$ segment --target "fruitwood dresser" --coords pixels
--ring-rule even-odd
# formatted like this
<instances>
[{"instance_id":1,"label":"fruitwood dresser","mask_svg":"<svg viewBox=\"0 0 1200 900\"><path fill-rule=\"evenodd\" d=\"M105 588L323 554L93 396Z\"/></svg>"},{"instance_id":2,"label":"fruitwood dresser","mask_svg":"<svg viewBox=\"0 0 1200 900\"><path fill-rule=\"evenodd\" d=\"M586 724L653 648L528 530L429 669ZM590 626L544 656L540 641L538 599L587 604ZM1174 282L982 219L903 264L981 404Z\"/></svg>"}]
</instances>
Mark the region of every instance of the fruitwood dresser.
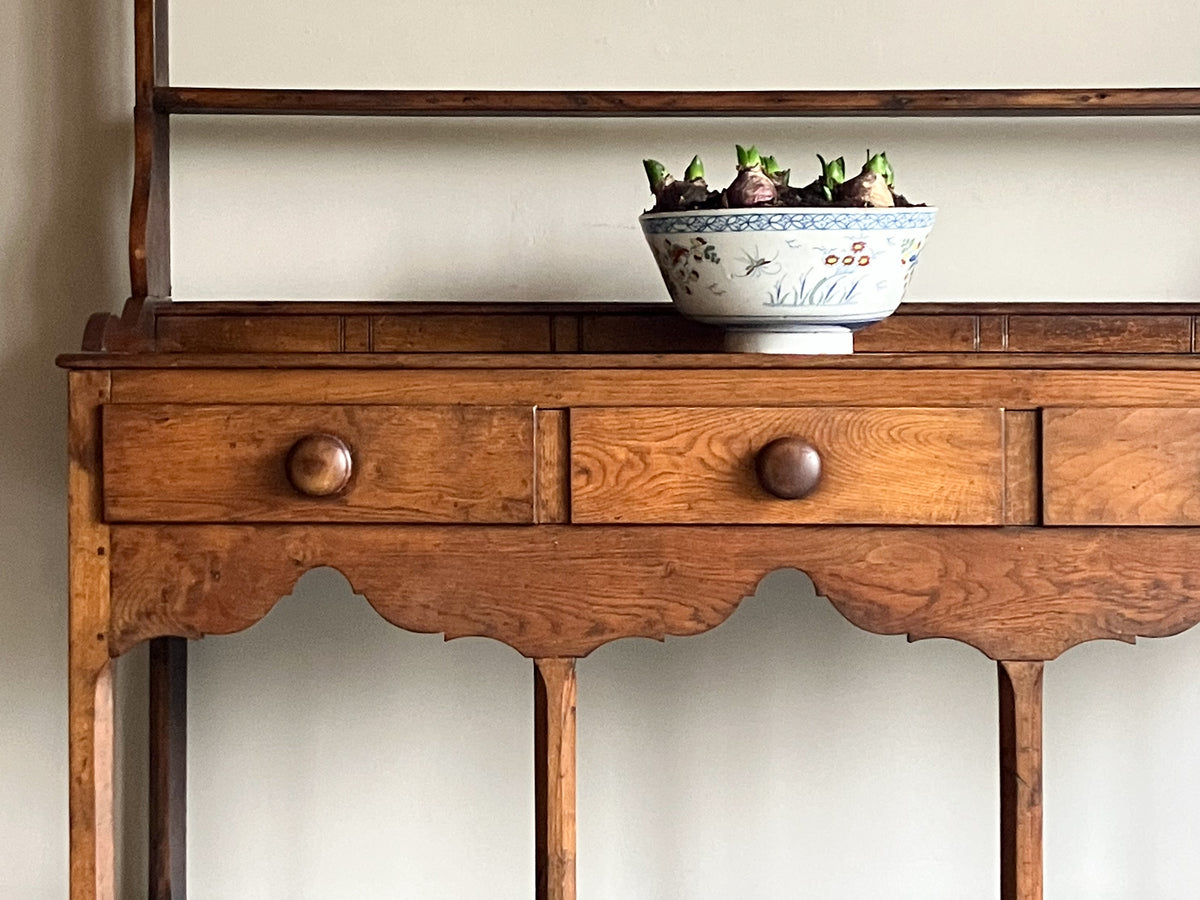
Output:
<instances>
[{"instance_id":1,"label":"fruitwood dresser","mask_svg":"<svg viewBox=\"0 0 1200 900\"><path fill-rule=\"evenodd\" d=\"M72 900L111 899L114 891L112 659L150 641L150 898L185 897L186 640L250 627L312 566L336 566L386 620L408 630L498 639L534 661L537 897L564 900L575 897L575 660L618 638L700 634L723 623L764 574L783 565L802 569L849 622L871 632L960 639L996 661L1000 702L1001 894L1004 900L1041 897L1041 689L1044 664L1082 641L1176 634L1200 620L1200 357L1195 355L1200 306L915 306L858 335L853 357L801 358L719 354L717 332L685 322L664 306L172 303L169 299L169 118L181 114L656 116L1200 115L1200 89L633 92L277 90L173 87L167 74L167 0L134 0L136 52L135 171L130 232L131 297L120 317L98 314L87 325L83 352L60 359L70 371L70 879Z\"/></svg>"},{"instance_id":2,"label":"fruitwood dresser","mask_svg":"<svg viewBox=\"0 0 1200 900\"><path fill-rule=\"evenodd\" d=\"M575 661L612 639L699 634L723 623L764 574L783 565L802 569L849 622L871 632L964 640L997 662L1000 699L1000 771L1003 898L1037 898L1041 883L1041 686L1044 663L1084 640L1172 635L1200 621L1200 357L1192 355L1200 307L1050 308L913 307L859 335L862 351L849 357L778 358L707 353L720 336L660 308L150 304L143 349L65 356L70 371L72 885L75 898L110 896L112 877L112 715L110 660L144 640L152 643L153 897L183 893L185 639L237 631L257 622L312 566L336 566L386 620L411 631L494 637L532 659L536 702L537 865L540 898L574 897ZM119 320L101 320L93 331L123 339Z\"/></svg>"}]
</instances>

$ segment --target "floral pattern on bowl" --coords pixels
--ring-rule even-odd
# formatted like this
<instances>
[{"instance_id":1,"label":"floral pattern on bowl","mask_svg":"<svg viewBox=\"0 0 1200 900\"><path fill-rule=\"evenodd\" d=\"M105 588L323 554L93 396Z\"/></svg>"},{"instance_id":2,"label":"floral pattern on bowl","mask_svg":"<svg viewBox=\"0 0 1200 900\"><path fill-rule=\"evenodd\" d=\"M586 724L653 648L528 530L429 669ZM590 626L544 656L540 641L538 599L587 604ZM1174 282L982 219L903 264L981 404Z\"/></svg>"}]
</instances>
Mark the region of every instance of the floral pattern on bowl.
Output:
<instances>
[{"instance_id":1,"label":"floral pattern on bowl","mask_svg":"<svg viewBox=\"0 0 1200 900\"><path fill-rule=\"evenodd\" d=\"M640 220L670 297L685 316L726 327L728 348L772 352L851 352L853 330L889 316L902 300L937 212L933 208L919 207L898 209L731 210L644 214Z\"/></svg>"}]
</instances>

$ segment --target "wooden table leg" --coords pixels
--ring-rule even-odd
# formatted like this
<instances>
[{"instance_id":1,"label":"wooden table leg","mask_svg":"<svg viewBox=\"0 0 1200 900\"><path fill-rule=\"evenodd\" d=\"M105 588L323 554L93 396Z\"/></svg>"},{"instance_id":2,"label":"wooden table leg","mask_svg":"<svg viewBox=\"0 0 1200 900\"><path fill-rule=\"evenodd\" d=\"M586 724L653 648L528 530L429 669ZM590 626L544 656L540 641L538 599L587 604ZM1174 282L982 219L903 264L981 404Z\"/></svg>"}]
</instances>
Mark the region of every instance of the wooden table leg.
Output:
<instances>
[{"instance_id":1,"label":"wooden table leg","mask_svg":"<svg viewBox=\"0 0 1200 900\"><path fill-rule=\"evenodd\" d=\"M186 774L187 680L187 640L178 637L154 638L150 643L149 676L149 900L186 900Z\"/></svg>"},{"instance_id":2,"label":"wooden table leg","mask_svg":"<svg viewBox=\"0 0 1200 900\"><path fill-rule=\"evenodd\" d=\"M70 900L113 900L115 889L113 811L114 718L111 662L108 643L110 546L108 528L101 522L98 436L100 404L108 397L109 383L107 372L72 372L70 376L69 465L69 655L68 672Z\"/></svg>"},{"instance_id":3,"label":"wooden table leg","mask_svg":"<svg viewBox=\"0 0 1200 900\"><path fill-rule=\"evenodd\" d=\"M534 717L535 721L536 900L574 900L576 893L575 870L576 833L575 803L576 799L576 676L574 659L535 659L534 679L535 687Z\"/></svg>"},{"instance_id":4,"label":"wooden table leg","mask_svg":"<svg viewBox=\"0 0 1200 900\"><path fill-rule=\"evenodd\" d=\"M1044 664L1041 660L998 663L1000 730L1001 900L1040 900L1043 896L1042 839L1042 694Z\"/></svg>"},{"instance_id":5,"label":"wooden table leg","mask_svg":"<svg viewBox=\"0 0 1200 900\"><path fill-rule=\"evenodd\" d=\"M115 892L113 810L113 703L111 664L107 660L98 668L89 666L73 651L69 679L70 750L69 755L70 781L70 900L112 900Z\"/></svg>"}]
</instances>

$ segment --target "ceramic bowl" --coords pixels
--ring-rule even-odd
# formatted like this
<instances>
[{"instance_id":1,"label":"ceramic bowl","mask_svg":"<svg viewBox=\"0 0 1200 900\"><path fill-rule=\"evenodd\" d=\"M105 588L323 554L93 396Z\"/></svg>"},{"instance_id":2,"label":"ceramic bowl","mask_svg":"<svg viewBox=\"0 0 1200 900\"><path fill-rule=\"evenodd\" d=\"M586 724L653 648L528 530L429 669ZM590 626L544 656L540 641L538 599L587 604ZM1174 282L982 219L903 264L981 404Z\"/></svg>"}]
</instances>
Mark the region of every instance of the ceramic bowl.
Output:
<instances>
[{"instance_id":1,"label":"ceramic bowl","mask_svg":"<svg viewBox=\"0 0 1200 900\"><path fill-rule=\"evenodd\" d=\"M937 213L932 207L866 209L828 208L782 208L646 213L639 220L673 302L684 316L725 327L725 349L738 352L809 353L852 353L853 331L888 317L900 304Z\"/></svg>"}]
</instances>

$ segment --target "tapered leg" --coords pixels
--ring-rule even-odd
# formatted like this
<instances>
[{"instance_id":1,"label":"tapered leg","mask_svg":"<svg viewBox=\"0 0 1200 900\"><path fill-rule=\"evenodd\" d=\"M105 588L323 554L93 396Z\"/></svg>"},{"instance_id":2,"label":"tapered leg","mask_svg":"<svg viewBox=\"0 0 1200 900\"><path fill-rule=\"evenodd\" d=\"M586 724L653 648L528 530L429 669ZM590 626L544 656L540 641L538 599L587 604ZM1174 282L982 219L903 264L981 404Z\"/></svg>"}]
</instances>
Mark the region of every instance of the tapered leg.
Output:
<instances>
[{"instance_id":1,"label":"tapered leg","mask_svg":"<svg viewBox=\"0 0 1200 900\"><path fill-rule=\"evenodd\" d=\"M166 637L150 641L149 692L149 829L149 900L186 900L186 737L187 715L187 642L184 638Z\"/></svg>"},{"instance_id":2,"label":"tapered leg","mask_svg":"<svg viewBox=\"0 0 1200 900\"><path fill-rule=\"evenodd\" d=\"M1044 663L1039 661L999 662L1001 846L1001 900L1041 900L1043 895L1042 844L1042 691Z\"/></svg>"},{"instance_id":3,"label":"tapered leg","mask_svg":"<svg viewBox=\"0 0 1200 900\"><path fill-rule=\"evenodd\" d=\"M575 869L576 831L575 805L576 797L576 675L574 659L537 659L535 663L535 716L536 896L538 900L574 900L576 893Z\"/></svg>"},{"instance_id":4,"label":"tapered leg","mask_svg":"<svg viewBox=\"0 0 1200 900\"><path fill-rule=\"evenodd\" d=\"M72 372L70 376L69 458L69 652L68 673L70 900L113 900L115 890L113 824L113 742L114 734L112 672L108 641L109 613L109 532L101 519L98 439L99 407L108 398L109 375L99 372Z\"/></svg>"}]
</instances>

